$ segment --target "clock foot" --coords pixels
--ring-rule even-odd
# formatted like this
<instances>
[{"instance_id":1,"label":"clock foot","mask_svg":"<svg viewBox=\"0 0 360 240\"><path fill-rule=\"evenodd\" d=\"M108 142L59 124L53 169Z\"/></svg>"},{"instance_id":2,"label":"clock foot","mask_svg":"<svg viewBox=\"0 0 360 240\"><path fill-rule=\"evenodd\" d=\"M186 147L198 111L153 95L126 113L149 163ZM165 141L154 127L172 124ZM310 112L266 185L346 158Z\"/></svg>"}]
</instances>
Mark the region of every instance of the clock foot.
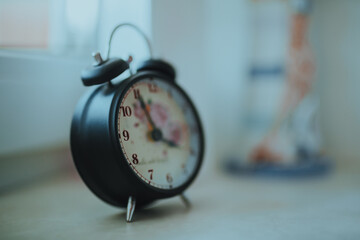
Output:
<instances>
[{"instance_id":1,"label":"clock foot","mask_svg":"<svg viewBox=\"0 0 360 240\"><path fill-rule=\"evenodd\" d=\"M127 222L131 222L133 217L133 215L135 208L136 203L136 199L131 196L130 196L128 200L127 211L126 220Z\"/></svg>"},{"instance_id":2,"label":"clock foot","mask_svg":"<svg viewBox=\"0 0 360 240\"><path fill-rule=\"evenodd\" d=\"M180 198L186 207L189 208L191 207L191 203L188 197L183 193L181 195L180 193Z\"/></svg>"}]
</instances>

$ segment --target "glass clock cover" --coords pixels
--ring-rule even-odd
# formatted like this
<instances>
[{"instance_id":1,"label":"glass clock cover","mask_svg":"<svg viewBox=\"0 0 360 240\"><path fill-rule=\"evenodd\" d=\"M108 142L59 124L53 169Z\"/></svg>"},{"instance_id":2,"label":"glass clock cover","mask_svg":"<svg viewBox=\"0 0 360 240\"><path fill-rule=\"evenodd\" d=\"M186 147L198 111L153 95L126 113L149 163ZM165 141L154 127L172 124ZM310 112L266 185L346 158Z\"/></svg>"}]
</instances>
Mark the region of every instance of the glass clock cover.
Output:
<instances>
[{"instance_id":1,"label":"glass clock cover","mask_svg":"<svg viewBox=\"0 0 360 240\"><path fill-rule=\"evenodd\" d=\"M123 153L130 167L139 178L146 183L156 188L165 189L173 189L181 186L193 175L200 157L200 137L199 124L193 107L186 96L175 85L170 82L159 79L148 78L136 82L125 92L121 100L118 111L117 123L119 143Z\"/></svg>"}]
</instances>

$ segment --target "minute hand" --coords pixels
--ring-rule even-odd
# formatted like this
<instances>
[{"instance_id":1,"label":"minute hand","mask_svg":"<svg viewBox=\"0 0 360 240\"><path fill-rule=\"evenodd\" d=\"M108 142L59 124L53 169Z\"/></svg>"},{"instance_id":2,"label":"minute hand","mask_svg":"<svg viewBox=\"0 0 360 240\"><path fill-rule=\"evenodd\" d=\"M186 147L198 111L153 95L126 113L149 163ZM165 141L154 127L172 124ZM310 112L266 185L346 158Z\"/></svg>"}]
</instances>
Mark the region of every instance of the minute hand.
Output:
<instances>
[{"instance_id":1,"label":"minute hand","mask_svg":"<svg viewBox=\"0 0 360 240\"><path fill-rule=\"evenodd\" d=\"M178 147L176 143L170 140L168 140L163 138L161 139L162 141L163 142L167 144L171 147Z\"/></svg>"},{"instance_id":2,"label":"minute hand","mask_svg":"<svg viewBox=\"0 0 360 240\"><path fill-rule=\"evenodd\" d=\"M144 110L146 117L151 125L153 129L156 129L156 127L151 117L149 112L148 111L146 107L146 105L141 95L140 94L139 99L141 108Z\"/></svg>"}]
</instances>

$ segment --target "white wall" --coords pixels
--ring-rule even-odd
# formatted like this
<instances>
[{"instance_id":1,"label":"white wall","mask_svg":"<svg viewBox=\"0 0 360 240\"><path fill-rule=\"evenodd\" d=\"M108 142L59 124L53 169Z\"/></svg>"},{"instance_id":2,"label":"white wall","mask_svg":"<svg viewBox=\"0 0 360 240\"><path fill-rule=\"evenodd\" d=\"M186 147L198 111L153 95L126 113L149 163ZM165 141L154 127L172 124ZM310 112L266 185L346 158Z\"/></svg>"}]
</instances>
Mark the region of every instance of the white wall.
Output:
<instances>
[{"instance_id":1,"label":"white wall","mask_svg":"<svg viewBox=\"0 0 360 240\"><path fill-rule=\"evenodd\" d=\"M223 157L225 153L235 148L238 130L237 125L239 121L239 113L237 104L240 103L243 79L246 75L247 53L247 28L247 19L248 1L228 0L229 1L203 0L192 1L188 0L180 1L170 0L154 0L152 6L153 35L155 50L159 55L173 63L178 73L177 81L190 95L198 108L204 124L207 150L205 164L209 167L214 166L214 160Z\"/></svg>"},{"instance_id":2,"label":"white wall","mask_svg":"<svg viewBox=\"0 0 360 240\"><path fill-rule=\"evenodd\" d=\"M360 52L359 48L360 40L360 1L355 0L337 1L336 0L326 1L316 0L314 6L314 10L312 20L312 33L313 47L316 54L318 90L319 94L321 107L320 112L326 151L337 160L341 162L347 159L360 159L360 65Z\"/></svg>"},{"instance_id":3,"label":"white wall","mask_svg":"<svg viewBox=\"0 0 360 240\"><path fill-rule=\"evenodd\" d=\"M151 39L151 28L152 24L151 19L151 1L145 0L137 0L133 1L123 0L106 0L101 2L100 13L98 27L99 28L97 36L98 42L98 48L105 58L106 55L110 34L115 26L123 22L131 23L139 27ZM111 57L120 57L126 60L130 54L134 59L133 65L135 66L142 61L149 58L149 53L146 44L141 35L140 35L134 30L128 27L123 27L117 31L112 42L111 53Z\"/></svg>"}]
</instances>

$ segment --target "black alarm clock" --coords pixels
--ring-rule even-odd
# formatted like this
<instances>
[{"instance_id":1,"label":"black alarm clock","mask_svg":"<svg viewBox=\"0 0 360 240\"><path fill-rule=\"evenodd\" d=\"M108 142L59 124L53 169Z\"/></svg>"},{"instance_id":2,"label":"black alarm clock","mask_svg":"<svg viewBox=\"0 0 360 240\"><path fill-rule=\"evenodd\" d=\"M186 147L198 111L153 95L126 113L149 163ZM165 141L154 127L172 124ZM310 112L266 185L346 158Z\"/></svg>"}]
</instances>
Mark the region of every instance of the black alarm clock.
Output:
<instances>
[{"instance_id":1,"label":"black alarm clock","mask_svg":"<svg viewBox=\"0 0 360 240\"><path fill-rule=\"evenodd\" d=\"M131 221L135 207L143 207L156 200L180 195L185 202L189 203L183 193L195 178L202 163L204 151L204 141L203 132L199 116L194 105L185 91L178 86L174 68L168 63L161 60L149 59L138 67L136 73L131 73L130 77L116 83L113 79L129 69L130 60L126 61L118 58L109 58L110 49L112 36L117 29L123 26L130 26L142 34L150 47L148 39L137 27L131 24L119 24L113 31L110 38L108 56L104 61L99 53L94 55L96 63L82 72L82 81L85 86L100 85L93 88L81 98L77 106L73 117L71 129L71 149L74 162L77 169L84 182L93 193L105 202L115 206L127 208L127 221Z\"/></svg>"}]
</instances>

